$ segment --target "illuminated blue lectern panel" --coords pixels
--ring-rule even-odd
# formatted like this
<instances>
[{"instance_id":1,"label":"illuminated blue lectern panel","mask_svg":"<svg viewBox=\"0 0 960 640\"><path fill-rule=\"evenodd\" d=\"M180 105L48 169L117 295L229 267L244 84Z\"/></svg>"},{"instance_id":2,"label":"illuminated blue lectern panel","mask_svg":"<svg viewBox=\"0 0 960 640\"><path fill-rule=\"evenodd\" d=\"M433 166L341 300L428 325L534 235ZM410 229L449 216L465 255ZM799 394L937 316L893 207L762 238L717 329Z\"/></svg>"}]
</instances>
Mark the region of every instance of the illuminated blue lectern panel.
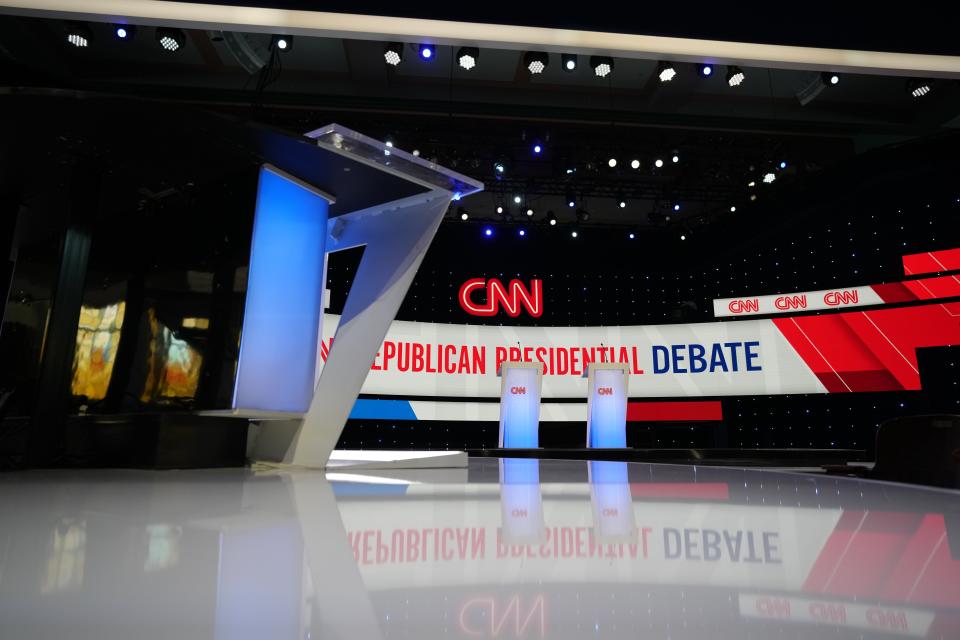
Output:
<instances>
[{"instance_id":1,"label":"illuminated blue lectern panel","mask_svg":"<svg viewBox=\"0 0 960 640\"><path fill-rule=\"evenodd\" d=\"M626 448L626 422L628 387L628 369L626 365L614 363L590 363L587 368L588 386L587 448Z\"/></svg>"},{"instance_id":2,"label":"illuminated blue lectern panel","mask_svg":"<svg viewBox=\"0 0 960 640\"><path fill-rule=\"evenodd\" d=\"M530 362L504 362L498 372L501 377L501 392L499 446L503 448L539 448L538 434L542 375L542 364Z\"/></svg>"},{"instance_id":3,"label":"illuminated blue lectern panel","mask_svg":"<svg viewBox=\"0 0 960 640\"><path fill-rule=\"evenodd\" d=\"M233 399L233 409L281 412L306 412L313 396L316 377L316 348L323 308L323 272L330 196L269 165L264 165L260 170L240 352Z\"/></svg>"}]
</instances>

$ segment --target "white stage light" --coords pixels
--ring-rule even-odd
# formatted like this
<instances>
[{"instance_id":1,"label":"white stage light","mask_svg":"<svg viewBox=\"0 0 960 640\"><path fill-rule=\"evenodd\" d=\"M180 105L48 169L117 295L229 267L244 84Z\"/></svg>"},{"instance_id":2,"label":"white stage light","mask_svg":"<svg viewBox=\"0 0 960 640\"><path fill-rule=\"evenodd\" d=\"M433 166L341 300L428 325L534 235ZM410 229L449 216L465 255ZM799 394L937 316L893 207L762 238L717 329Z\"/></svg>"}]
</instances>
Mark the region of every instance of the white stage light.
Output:
<instances>
[{"instance_id":1,"label":"white stage light","mask_svg":"<svg viewBox=\"0 0 960 640\"><path fill-rule=\"evenodd\" d=\"M739 67L735 66L728 67L727 78L728 85L731 87L739 86L745 79L745 75Z\"/></svg>"},{"instance_id":2,"label":"white stage light","mask_svg":"<svg viewBox=\"0 0 960 640\"><path fill-rule=\"evenodd\" d=\"M661 61L658 72L658 76L661 82L670 82L676 76L677 72L674 63L662 62Z\"/></svg>"},{"instance_id":3,"label":"white stage light","mask_svg":"<svg viewBox=\"0 0 960 640\"><path fill-rule=\"evenodd\" d=\"M475 47L461 47L457 53L457 57L460 67L466 70L471 70L476 66L479 56L479 49Z\"/></svg>"},{"instance_id":4,"label":"white stage light","mask_svg":"<svg viewBox=\"0 0 960 640\"><path fill-rule=\"evenodd\" d=\"M385 62L392 66L398 66L403 60L403 43L388 43L385 48L384 55Z\"/></svg>"}]
</instances>

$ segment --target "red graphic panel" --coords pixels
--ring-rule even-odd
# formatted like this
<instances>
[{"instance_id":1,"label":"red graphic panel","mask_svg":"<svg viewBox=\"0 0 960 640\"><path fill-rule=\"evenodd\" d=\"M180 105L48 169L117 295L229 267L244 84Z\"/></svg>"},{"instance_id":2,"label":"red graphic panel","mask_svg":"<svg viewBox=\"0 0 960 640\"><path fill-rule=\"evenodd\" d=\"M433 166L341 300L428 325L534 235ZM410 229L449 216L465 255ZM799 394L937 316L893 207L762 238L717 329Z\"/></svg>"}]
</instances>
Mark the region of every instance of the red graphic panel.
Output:
<instances>
[{"instance_id":1,"label":"red graphic panel","mask_svg":"<svg viewBox=\"0 0 960 640\"><path fill-rule=\"evenodd\" d=\"M722 405L720 401L664 401L662 402L630 402L627 406L627 421L719 421L723 419L722 412Z\"/></svg>"},{"instance_id":2,"label":"red graphic panel","mask_svg":"<svg viewBox=\"0 0 960 640\"><path fill-rule=\"evenodd\" d=\"M895 303L946 298L960 296L960 276L953 275L919 279L910 281L871 285L870 286L885 303Z\"/></svg>"},{"instance_id":3,"label":"red graphic panel","mask_svg":"<svg viewBox=\"0 0 960 640\"><path fill-rule=\"evenodd\" d=\"M960 270L960 248L954 249L906 255L902 258L905 275L912 275L956 270Z\"/></svg>"},{"instance_id":4,"label":"red graphic panel","mask_svg":"<svg viewBox=\"0 0 960 640\"><path fill-rule=\"evenodd\" d=\"M960 302L815 316L777 318L772 320L804 361L818 377L829 392L858 392L921 389L916 348L960 345Z\"/></svg>"},{"instance_id":5,"label":"red graphic panel","mask_svg":"<svg viewBox=\"0 0 960 640\"><path fill-rule=\"evenodd\" d=\"M943 514L849 511L844 513L820 553L804 585L804 591L857 598L956 608L960 606L960 593L953 587L960 582L960 560L951 555Z\"/></svg>"}]
</instances>

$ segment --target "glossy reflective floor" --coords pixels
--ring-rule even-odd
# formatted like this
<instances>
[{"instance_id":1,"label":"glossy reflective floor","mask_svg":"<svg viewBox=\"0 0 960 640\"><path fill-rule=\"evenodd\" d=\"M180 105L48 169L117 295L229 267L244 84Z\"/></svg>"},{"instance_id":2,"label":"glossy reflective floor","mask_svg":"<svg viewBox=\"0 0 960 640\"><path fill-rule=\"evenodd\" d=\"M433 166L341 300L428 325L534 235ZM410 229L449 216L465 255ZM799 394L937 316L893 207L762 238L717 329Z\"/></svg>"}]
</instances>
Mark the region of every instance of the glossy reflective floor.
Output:
<instances>
[{"instance_id":1,"label":"glossy reflective floor","mask_svg":"<svg viewBox=\"0 0 960 640\"><path fill-rule=\"evenodd\" d=\"M268 470L35 472L0 474L0 638L269 638L273 639L482 638L779 638L960 638L960 493L818 476L761 471L626 463L479 459L467 469L349 473Z\"/></svg>"}]
</instances>

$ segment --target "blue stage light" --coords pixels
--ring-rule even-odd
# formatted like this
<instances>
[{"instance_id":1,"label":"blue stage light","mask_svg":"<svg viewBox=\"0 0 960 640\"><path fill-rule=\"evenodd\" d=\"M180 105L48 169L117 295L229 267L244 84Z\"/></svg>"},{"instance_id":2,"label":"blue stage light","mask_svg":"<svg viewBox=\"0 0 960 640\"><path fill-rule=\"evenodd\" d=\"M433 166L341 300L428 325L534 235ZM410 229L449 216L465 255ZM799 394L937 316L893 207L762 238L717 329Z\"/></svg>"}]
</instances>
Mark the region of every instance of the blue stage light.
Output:
<instances>
[{"instance_id":1,"label":"blue stage light","mask_svg":"<svg viewBox=\"0 0 960 640\"><path fill-rule=\"evenodd\" d=\"M526 233L524 229L520 229L518 232L519 236L523 237L527 234Z\"/></svg>"},{"instance_id":2,"label":"blue stage light","mask_svg":"<svg viewBox=\"0 0 960 640\"><path fill-rule=\"evenodd\" d=\"M118 24L114 26L114 34L117 39L126 41L132 39L134 35L135 30L132 26L124 24Z\"/></svg>"},{"instance_id":3,"label":"blue stage light","mask_svg":"<svg viewBox=\"0 0 960 640\"><path fill-rule=\"evenodd\" d=\"M540 154L542 151L542 146L538 143L533 146L533 152L536 154Z\"/></svg>"},{"instance_id":4,"label":"blue stage light","mask_svg":"<svg viewBox=\"0 0 960 640\"><path fill-rule=\"evenodd\" d=\"M421 44L419 50L420 57L426 60L429 60L433 58L435 51L433 45L425 44Z\"/></svg>"},{"instance_id":5,"label":"blue stage light","mask_svg":"<svg viewBox=\"0 0 960 640\"><path fill-rule=\"evenodd\" d=\"M712 75L713 71L712 65L708 64L701 64L699 68L701 75L705 77Z\"/></svg>"},{"instance_id":6,"label":"blue stage light","mask_svg":"<svg viewBox=\"0 0 960 640\"><path fill-rule=\"evenodd\" d=\"M785 161L781 161L779 165L780 169L784 169L787 167L787 163Z\"/></svg>"},{"instance_id":7,"label":"blue stage light","mask_svg":"<svg viewBox=\"0 0 960 640\"><path fill-rule=\"evenodd\" d=\"M493 229L490 227L485 227L484 230L484 235L487 237L491 237L493 234Z\"/></svg>"}]
</instances>

